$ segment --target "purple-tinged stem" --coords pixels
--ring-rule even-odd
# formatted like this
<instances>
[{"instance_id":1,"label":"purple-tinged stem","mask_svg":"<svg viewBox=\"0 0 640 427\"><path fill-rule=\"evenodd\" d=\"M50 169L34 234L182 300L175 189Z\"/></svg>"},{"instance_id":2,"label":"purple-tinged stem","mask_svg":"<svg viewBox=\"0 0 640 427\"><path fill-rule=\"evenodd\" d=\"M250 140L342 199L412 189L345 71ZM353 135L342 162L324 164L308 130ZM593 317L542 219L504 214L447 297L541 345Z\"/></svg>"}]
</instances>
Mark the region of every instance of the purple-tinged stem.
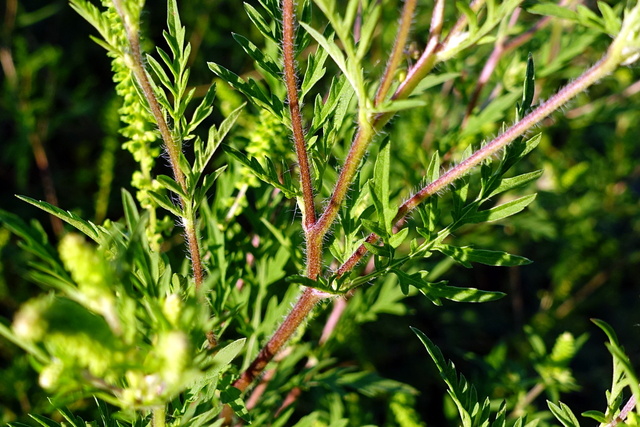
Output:
<instances>
[{"instance_id":1,"label":"purple-tinged stem","mask_svg":"<svg viewBox=\"0 0 640 427\"><path fill-rule=\"evenodd\" d=\"M287 90L292 126L294 140L300 171L300 175L303 197L304 226L306 230L310 229L315 222L315 209L313 201L313 192L310 169L307 152L303 127L302 118L300 111L295 65L295 48L294 44L295 36L295 23L294 0L283 0L282 4L283 12L283 34L284 76Z\"/></svg>"},{"instance_id":2,"label":"purple-tinged stem","mask_svg":"<svg viewBox=\"0 0 640 427\"><path fill-rule=\"evenodd\" d=\"M169 156L170 165L175 179L186 194L187 188L185 176L179 165L180 150L172 134L152 87L143 64L138 33L131 25L129 17L123 8L120 0L112 0L124 26L131 51L130 55L125 53L125 62L132 72L148 103L152 114L160 132L166 150ZM187 241L196 290L201 286L204 277L195 221L195 213L191 207L189 200L180 197L180 203L186 215L182 219Z\"/></svg>"},{"instance_id":3,"label":"purple-tinged stem","mask_svg":"<svg viewBox=\"0 0 640 427\"><path fill-rule=\"evenodd\" d=\"M388 60L387 65L375 98L374 105L378 106L382 104L392 84L395 72L401 62L411 27L411 23L417 2L417 0L406 0L404 4L402 15L393 48Z\"/></svg>"},{"instance_id":4,"label":"purple-tinged stem","mask_svg":"<svg viewBox=\"0 0 640 427\"><path fill-rule=\"evenodd\" d=\"M577 79L565 87L498 137L477 151L457 165L426 186L401 205L394 219L394 223L398 226L402 224L409 213L428 198L445 188L455 181L468 173L475 167L498 152L550 114L565 104L574 97L614 70L618 65L617 57L612 60L608 52L604 57ZM355 267L368 251L363 243L335 273L340 277ZM367 237L366 242L372 244L376 243L380 237L373 233Z\"/></svg>"}]
</instances>

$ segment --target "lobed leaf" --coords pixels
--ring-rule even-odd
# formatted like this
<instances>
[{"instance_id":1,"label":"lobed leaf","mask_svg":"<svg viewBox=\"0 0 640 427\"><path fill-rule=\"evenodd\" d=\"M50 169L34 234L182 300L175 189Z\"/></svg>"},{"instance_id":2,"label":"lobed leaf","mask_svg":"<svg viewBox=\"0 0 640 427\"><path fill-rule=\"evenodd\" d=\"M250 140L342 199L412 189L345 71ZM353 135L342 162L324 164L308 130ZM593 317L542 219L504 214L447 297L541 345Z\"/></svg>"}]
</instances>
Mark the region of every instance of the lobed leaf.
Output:
<instances>
[{"instance_id":1,"label":"lobed leaf","mask_svg":"<svg viewBox=\"0 0 640 427\"><path fill-rule=\"evenodd\" d=\"M468 246L462 247L443 244L433 248L451 258L457 262L468 268L472 267L471 263L474 262L494 266L516 266L530 264L532 261L524 257L510 254L506 252L478 249Z\"/></svg>"}]
</instances>

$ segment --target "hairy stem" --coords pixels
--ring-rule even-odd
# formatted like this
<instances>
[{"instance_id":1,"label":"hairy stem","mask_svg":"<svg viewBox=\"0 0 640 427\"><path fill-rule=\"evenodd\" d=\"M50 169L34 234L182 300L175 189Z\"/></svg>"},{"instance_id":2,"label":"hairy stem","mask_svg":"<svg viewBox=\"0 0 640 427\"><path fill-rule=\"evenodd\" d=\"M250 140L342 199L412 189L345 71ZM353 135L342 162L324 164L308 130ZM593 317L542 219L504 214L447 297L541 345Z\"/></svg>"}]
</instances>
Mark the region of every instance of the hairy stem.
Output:
<instances>
[{"instance_id":1,"label":"hairy stem","mask_svg":"<svg viewBox=\"0 0 640 427\"><path fill-rule=\"evenodd\" d=\"M138 33L131 23L131 18L126 12L122 5L120 0L112 0L126 31L130 52L124 54L125 62L134 75L139 86L146 99L162 138L164 146L169 156L170 165L175 179L179 184L184 192L187 193L187 188L185 176L179 165L180 155L180 149L172 134L163 112L154 92L143 64ZM189 200L180 197L180 202L184 212L183 225L185 230L196 290L203 283L203 271L199 246L196 229L195 213Z\"/></svg>"},{"instance_id":2,"label":"hairy stem","mask_svg":"<svg viewBox=\"0 0 640 427\"><path fill-rule=\"evenodd\" d=\"M411 27L411 23L417 2L417 0L406 0L404 4L402 15L393 48L388 60L387 65L375 98L374 105L378 106L383 102L393 81L393 76L398 67L401 62Z\"/></svg>"},{"instance_id":3,"label":"hairy stem","mask_svg":"<svg viewBox=\"0 0 640 427\"><path fill-rule=\"evenodd\" d=\"M540 121L565 104L574 97L614 70L621 61L620 54L616 55L613 45L609 52L597 63L574 81L562 89L548 100L498 137L477 151L457 165L423 188L401 205L394 219L397 228L401 226L409 213L428 198L442 190L458 179L469 173L472 169L504 148L510 143L536 125ZM337 271L337 275L341 276L355 267L358 263L368 252L363 243ZM372 232L366 239L367 243L374 244L380 238Z\"/></svg>"},{"instance_id":4,"label":"hairy stem","mask_svg":"<svg viewBox=\"0 0 640 427\"><path fill-rule=\"evenodd\" d=\"M330 296L330 295L312 288L305 288L298 300L283 322L247 369L243 372L239 379L234 382L233 386L243 391L260 375L266 366L272 359L282 348L286 344L314 307L319 301Z\"/></svg>"},{"instance_id":5,"label":"hairy stem","mask_svg":"<svg viewBox=\"0 0 640 427\"><path fill-rule=\"evenodd\" d=\"M310 229L315 222L315 210L313 198L313 192L310 169L307 152L299 103L297 83L295 68L295 48L294 44L295 36L295 23L294 0L283 0L282 4L283 16L283 39L282 43L284 59L284 77L287 90L295 147L298 160L303 197L304 226L306 230Z\"/></svg>"}]
</instances>

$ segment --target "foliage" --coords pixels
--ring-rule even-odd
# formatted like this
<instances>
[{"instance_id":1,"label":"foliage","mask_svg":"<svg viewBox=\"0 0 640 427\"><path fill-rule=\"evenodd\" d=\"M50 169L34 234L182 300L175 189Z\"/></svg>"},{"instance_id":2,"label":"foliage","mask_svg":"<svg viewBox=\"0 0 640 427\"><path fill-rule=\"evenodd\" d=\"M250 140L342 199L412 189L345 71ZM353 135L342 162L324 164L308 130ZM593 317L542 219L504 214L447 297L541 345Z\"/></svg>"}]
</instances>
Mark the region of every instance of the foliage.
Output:
<instances>
[{"instance_id":1,"label":"foliage","mask_svg":"<svg viewBox=\"0 0 640 427\"><path fill-rule=\"evenodd\" d=\"M94 107L81 92L72 93L69 115L58 114L55 98L37 77L45 72L70 81L81 74L67 51L45 44L30 52L23 27L41 28L49 17L67 15L55 2L34 12L16 0L9 0L3 33L3 121L12 125L3 158L21 194L37 195L27 184L31 146L46 202L24 195L0 209L1 289L4 297L0 355L10 354L11 365L1 370L15 391L2 390L1 421L13 425L96 425L111 426L176 425L423 425L427 422L468 426L578 426L578 417L566 402L581 386L576 369L590 332L576 306L621 270L637 266L638 251L631 235L638 229L636 109L618 105L629 100L617 94L590 102L583 92L638 79L636 70L627 68L640 54L640 4L598 4L597 12L582 5L530 4L516 0L420 5L415 1L260 0L256 3L214 5L210 2L147 4L140 0L71 0L71 7L93 27L92 40L107 51L114 90ZM605 426L638 423L640 387L632 360L607 322L593 321L606 335L614 372L605 400L588 401L604 410L580 411ZM60 192L65 177L47 164L54 140L44 129L49 116L63 139L73 131L72 121L83 109L104 120L71 148L70 165L91 164L68 172L69 192ZM499 283L498 267L531 275L531 287L549 276L552 286L533 290ZM438 387L418 344L423 343L448 391L441 408L422 399ZM505 307L509 292L512 303L539 294L540 308L515 309L516 322L504 322L495 307ZM459 342L486 337L506 323L518 325L504 340L466 347ZM592 124L605 119L616 124L615 138L589 135ZM548 115L575 102L549 131L531 133ZM615 304L610 293L637 294L619 284L595 306L607 313ZM473 376L461 376L434 342L461 359ZM31 219L28 204L49 215L51 228ZM543 268L530 268L535 246L542 246ZM81 183L97 181L94 207ZM616 330L629 323L630 304L624 304ZM84 155L91 141L102 140L101 154ZM242 34L227 35L225 19L233 19ZM564 144L550 138L567 128L572 129ZM199 6L224 9L224 13L200 14ZM410 360L400 361L401 348L413 349ZM630 97L637 84L614 90ZM116 140L133 160L116 151ZM29 402L15 415L16 402Z\"/></svg>"}]
</instances>

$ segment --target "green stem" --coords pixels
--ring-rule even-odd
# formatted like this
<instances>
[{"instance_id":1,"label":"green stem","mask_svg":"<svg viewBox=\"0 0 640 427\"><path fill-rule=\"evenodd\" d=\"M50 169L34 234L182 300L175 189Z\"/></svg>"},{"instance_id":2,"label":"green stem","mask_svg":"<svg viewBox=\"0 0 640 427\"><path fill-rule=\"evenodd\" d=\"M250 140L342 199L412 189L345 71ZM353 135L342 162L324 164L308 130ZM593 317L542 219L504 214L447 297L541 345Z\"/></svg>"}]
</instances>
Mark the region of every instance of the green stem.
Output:
<instances>
[{"instance_id":1,"label":"green stem","mask_svg":"<svg viewBox=\"0 0 640 427\"><path fill-rule=\"evenodd\" d=\"M166 423L166 410L164 406L160 407L158 407L153 409L152 418L152 426L155 427L165 427Z\"/></svg>"}]
</instances>

